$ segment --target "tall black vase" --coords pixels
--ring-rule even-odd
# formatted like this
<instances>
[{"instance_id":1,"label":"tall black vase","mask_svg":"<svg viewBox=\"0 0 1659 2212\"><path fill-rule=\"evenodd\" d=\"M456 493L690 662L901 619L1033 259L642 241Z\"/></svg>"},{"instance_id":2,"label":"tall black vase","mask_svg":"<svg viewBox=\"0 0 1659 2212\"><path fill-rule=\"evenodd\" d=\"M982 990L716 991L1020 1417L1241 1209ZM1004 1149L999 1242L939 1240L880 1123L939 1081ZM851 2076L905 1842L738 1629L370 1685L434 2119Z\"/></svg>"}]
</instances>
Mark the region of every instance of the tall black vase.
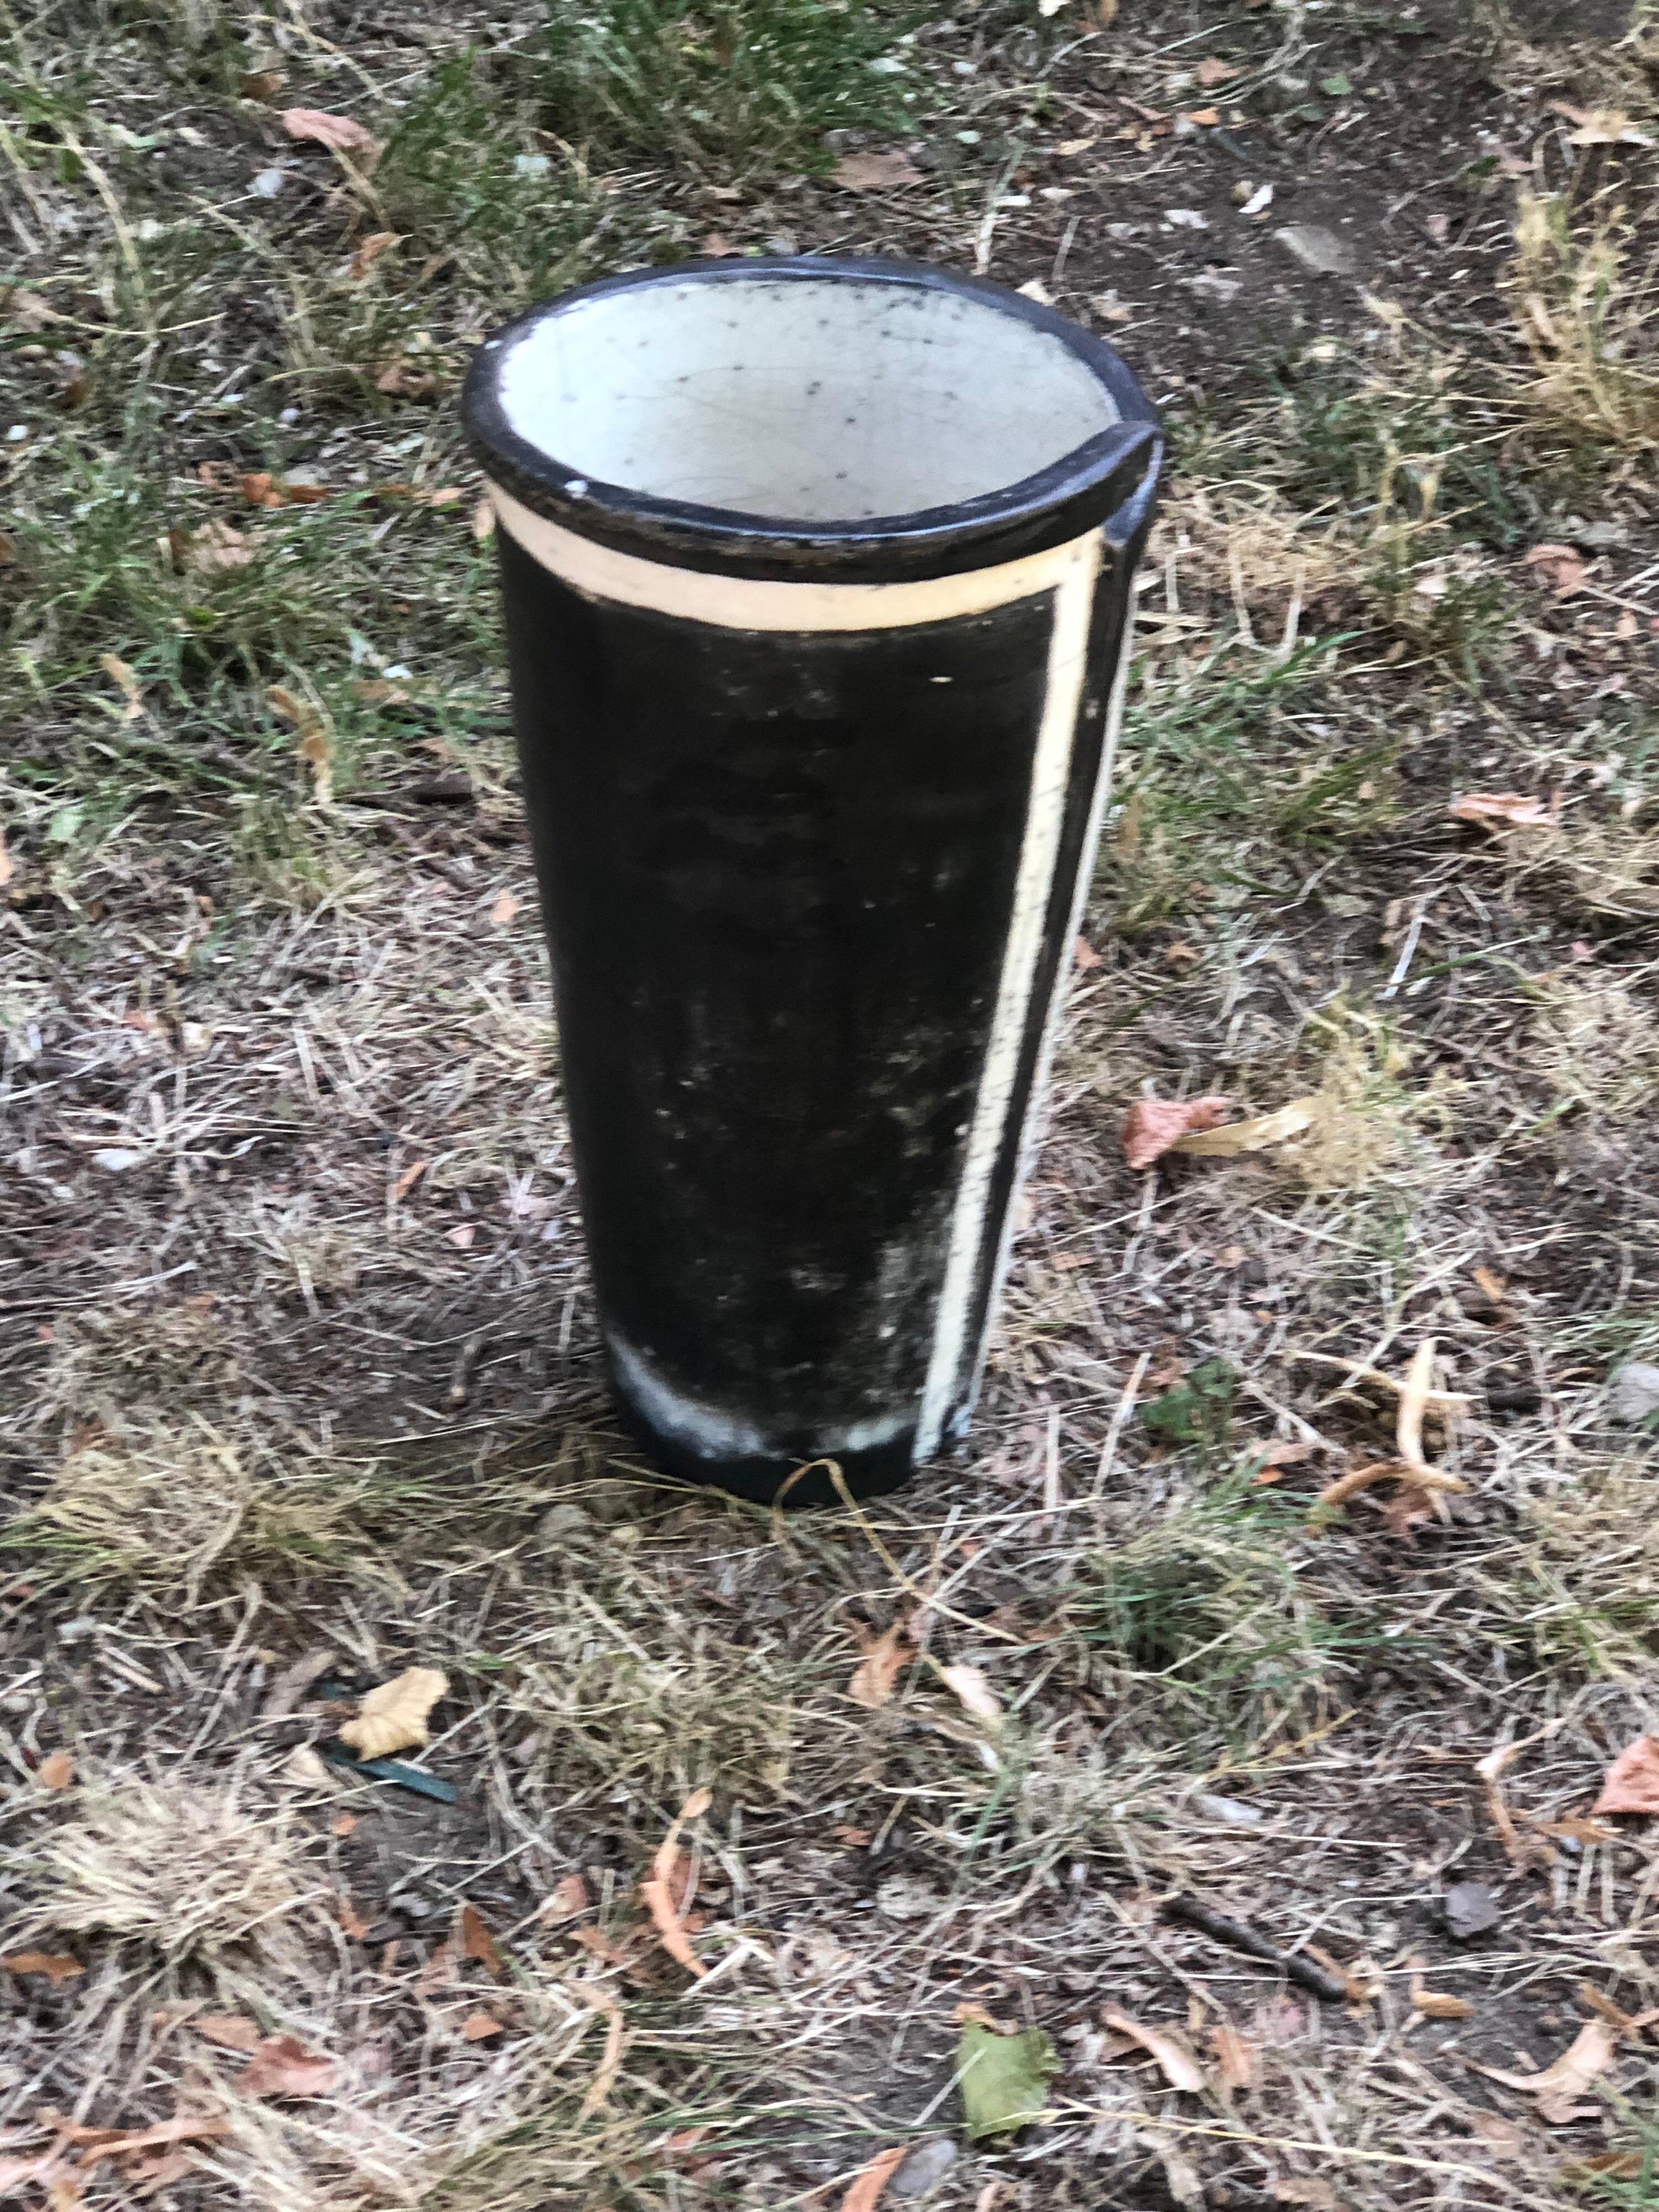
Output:
<instances>
[{"instance_id":1,"label":"tall black vase","mask_svg":"<svg viewBox=\"0 0 1659 2212\"><path fill-rule=\"evenodd\" d=\"M630 273L565 295L487 341L468 376L464 417L496 511L518 743L552 963L568 1111L602 1332L620 1407L661 1467L754 1497L805 1504L833 1497L830 1460L856 1493L889 1490L968 1425L1107 793L1127 662L1130 583L1155 499L1161 448L1153 410L1116 353L1055 313L1001 288L898 262L812 258L699 264Z\"/></svg>"}]
</instances>

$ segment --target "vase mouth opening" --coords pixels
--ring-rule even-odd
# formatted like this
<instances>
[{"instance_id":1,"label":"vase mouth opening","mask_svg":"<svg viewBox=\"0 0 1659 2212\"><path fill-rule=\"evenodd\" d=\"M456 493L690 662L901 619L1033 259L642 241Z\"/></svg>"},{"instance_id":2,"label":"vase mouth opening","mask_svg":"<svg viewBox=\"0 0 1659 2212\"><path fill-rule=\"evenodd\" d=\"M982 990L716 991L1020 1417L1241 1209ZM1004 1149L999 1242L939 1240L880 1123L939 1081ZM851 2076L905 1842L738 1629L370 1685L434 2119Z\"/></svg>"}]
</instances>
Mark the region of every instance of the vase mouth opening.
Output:
<instances>
[{"instance_id":1,"label":"vase mouth opening","mask_svg":"<svg viewBox=\"0 0 1659 2212\"><path fill-rule=\"evenodd\" d=\"M1012 293L925 271L902 279L859 264L732 264L650 273L574 294L520 322L486 349L494 415L519 454L572 498L598 494L612 507L668 506L744 529L865 530L991 504L1030 482L1066 476L1124 422L1125 410L1092 351L1115 360L1058 316Z\"/></svg>"}]
</instances>

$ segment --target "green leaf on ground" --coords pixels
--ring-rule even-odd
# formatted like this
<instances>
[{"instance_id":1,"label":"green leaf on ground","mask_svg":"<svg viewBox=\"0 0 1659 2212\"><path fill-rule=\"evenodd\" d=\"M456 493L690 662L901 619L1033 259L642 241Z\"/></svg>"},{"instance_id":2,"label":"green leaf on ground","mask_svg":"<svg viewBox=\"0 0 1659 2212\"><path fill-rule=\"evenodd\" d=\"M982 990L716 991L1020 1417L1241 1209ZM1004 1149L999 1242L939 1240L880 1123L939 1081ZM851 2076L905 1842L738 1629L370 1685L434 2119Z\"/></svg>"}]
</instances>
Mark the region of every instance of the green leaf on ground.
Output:
<instances>
[{"instance_id":1,"label":"green leaf on ground","mask_svg":"<svg viewBox=\"0 0 1659 2212\"><path fill-rule=\"evenodd\" d=\"M1049 2037L1039 2029L1006 2036L976 2021L964 2024L957 2054L957 2074L968 2135L972 2142L1019 2129L1039 2117L1047 2106L1047 2078L1059 2069L1060 2063Z\"/></svg>"},{"instance_id":2,"label":"green leaf on ground","mask_svg":"<svg viewBox=\"0 0 1659 2212\"><path fill-rule=\"evenodd\" d=\"M1142 1409L1141 1419L1146 1427L1174 1443L1218 1443L1224 1437L1230 1422L1234 1384L1233 1370L1224 1360L1211 1359L1196 1365L1186 1376Z\"/></svg>"}]
</instances>

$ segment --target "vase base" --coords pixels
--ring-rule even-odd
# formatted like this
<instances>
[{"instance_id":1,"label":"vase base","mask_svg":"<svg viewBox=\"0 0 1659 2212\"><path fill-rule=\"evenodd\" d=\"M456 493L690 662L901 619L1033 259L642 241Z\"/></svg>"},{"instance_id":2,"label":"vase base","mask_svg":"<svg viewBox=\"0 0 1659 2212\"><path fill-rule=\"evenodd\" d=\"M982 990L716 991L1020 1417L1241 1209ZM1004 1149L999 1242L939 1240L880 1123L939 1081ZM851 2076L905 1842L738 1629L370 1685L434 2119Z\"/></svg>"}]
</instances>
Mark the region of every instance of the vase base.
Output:
<instances>
[{"instance_id":1,"label":"vase base","mask_svg":"<svg viewBox=\"0 0 1659 2212\"><path fill-rule=\"evenodd\" d=\"M855 1499L879 1497L896 1490L911 1477L914 1430L873 1447L815 1457L807 1450L787 1455L749 1454L709 1456L665 1434L629 1402L623 1391L612 1393L625 1426L660 1471L676 1479L720 1490L761 1505L780 1504L787 1508L834 1507L843 1501L830 1471L831 1463L839 1469L848 1492Z\"/></svg>"}]
</instances>

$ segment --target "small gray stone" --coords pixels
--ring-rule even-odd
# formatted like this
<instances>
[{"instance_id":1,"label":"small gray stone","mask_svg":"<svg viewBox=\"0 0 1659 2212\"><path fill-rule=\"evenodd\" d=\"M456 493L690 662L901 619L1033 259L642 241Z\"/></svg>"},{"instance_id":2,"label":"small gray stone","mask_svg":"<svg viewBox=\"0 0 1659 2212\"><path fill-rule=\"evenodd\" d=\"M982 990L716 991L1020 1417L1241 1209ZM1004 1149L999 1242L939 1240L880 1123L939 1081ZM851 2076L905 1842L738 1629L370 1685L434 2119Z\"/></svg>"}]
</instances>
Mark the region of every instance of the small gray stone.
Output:
<instances>
[{"instance_id":1,"label":"small gray stone","mask_svg":"<svg viewBox=\"0 0 1659 2212\"><path fill-rule=\"evenodd\" d=\"M1443 1896L1442 1906L1448 1933L1456 1941L1466 1941L1496 1926L1500 1917L1497 1901L1488 1887L1480 1882L1465 1882L1449 1888Z\"/></svg>"},{"instance_id":2,"label":"small gray stone","mask_svg":"<svg viewBox=\"0 0 1659 2212\"><path fill-rule=\"evenodd\" d=\"M888 2182L887 2195L895 2200L919 2202L932 2193L945 2178L959 2156L957 2144L948 2136L939 2136L917 2144L908 2154Z\"/></svg>"},{"instance_id":3,"label":"small gray stone","mask_svg":"<svg viewBox=\"0 0 1659 2212\"><path fill-rule=\"evenodd\" d=\"M1590 551L1615 550L1630 544L1630 532L1624 524L1605 519L1585 522L1574 516L1569 519L1563 533L1574 546Z\"/></svg>"},{"instance_id":4,"label":"small gray stone","mask_svg":"<svg viewBox=\"0 0 1659 2212\"><path fill-rule=\"evenodd\" d=\"M1242 289L1242 280L1227 276L1218 272L1207 270L1184 281L1187 289L1200 299L1218 307L1230 306Z\"/></svg>"},{"instance_id":5,"label":"small gray stone","mask_svg":"<svg viewBox=\"0 0 1659 2212\"><path fill-rule=\"evenodd\" d=\"M1352 246L1334 232L1320 225L1287 225L1275 230L1272 235L1306 269L1318 275L1352 275L1358 264Z\"/></svg>"},{"instance_id":6,"label":"small gray stone","mask_svg":"<svg viewBox=\"0 0 1659 2212\"><path fill-rule=\"evenodd\" d=\"M1616 1370L1611 1377L1607 1401L1608 1419L1622 1426L1639 1426L1659 1411L1659 1365L1643 1362L1632 1362Z\"/></svg>"},{"instance_id":7,"label":"small gray stone","mask_svg":"<svg viewBox=\"0 0 1659 2212\"><path fill-rule=\"evenodd\" d=\"M877 1909L885 1917L901 1920L918 1920L927 1918L939 1910L943 1901L938 1893L920 1879L896 1873L882 1882L873 1893Z\"/></svg>"},{"instance_id":8,"label":"small gray stone","mask_svg":"<svg viewBox=\"0 0 1659 2212\"><path fill-rule=\"evenodd\" d=\"M286 172L281 167L272 167L263 169L255 174L252 181L252 190L257 196L273 199L283 191L286 179Z\"/></svg>"},{"instance_id":9,"label":"small gray stone","mask_svg":"<svg viewBox=\"0 0 1659 2212\"><path fill-rule=\"evenodd\" d=\"M1206 1819L1231 1826L1247 1826L1258 1824L1266 1817L1261 1809L1234 1798L1200 1792L1192 1801L1195 1809Z\"/></svg>"},{"instance_id":10,"label":"small gray stone","mask_svg":"<svg viewBox=\"0 0 1659 2212\"><path fill-rule=\"evenodd\" d=\"M544 1512L537 1524L537 1537L544 1545L555 1546L579 1540L591 1533L592 1527L592 1518L580 1504L568 1500L555 1503Z\"/></svg>"}]
</instances>

